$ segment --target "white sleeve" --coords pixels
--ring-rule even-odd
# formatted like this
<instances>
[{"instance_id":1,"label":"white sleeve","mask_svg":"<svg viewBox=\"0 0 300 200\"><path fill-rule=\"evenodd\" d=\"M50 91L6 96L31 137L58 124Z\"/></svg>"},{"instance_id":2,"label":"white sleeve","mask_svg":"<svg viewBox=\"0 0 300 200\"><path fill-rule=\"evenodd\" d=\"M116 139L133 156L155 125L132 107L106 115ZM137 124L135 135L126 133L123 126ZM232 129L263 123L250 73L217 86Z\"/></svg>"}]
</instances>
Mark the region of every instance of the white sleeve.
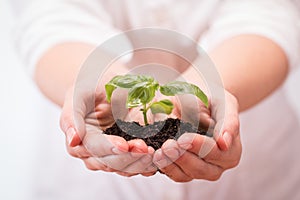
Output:
<instances>
[{"instance_id":1,"label":"white sleeve","mask_svg":"<svg viewBox=\"0 0 300 200\"><path fill-rule=\"evenodd\" d=\"M79 0L27 0L28 4L24 8L19 16L14 33L16 48L20 56L26 67L28 67L27 71L32 75L35 69L35 66L43 53L52 47L60 43L78 41L98 45L110 37L119 32L111 24L111 19L102 7L100 1L94 0L89 0L85 1Z\"/></svg>"},{"instance_id":2,"label":"white sleeve","mask_svg":"<svg viewBox=\"0 0 300 200\"><path fill-rule=\"evenodd\" d=\"M293 1L283 0L228 0L223 2L209 25L209 28L200 40L200 44L208 51L228 38L241 34L255 34L263 36L272 40L283 49L288 57L290 68L293 68L300 65L300 19L299 14L300 10L295 6Z\"/></svg>"}]
</instances>

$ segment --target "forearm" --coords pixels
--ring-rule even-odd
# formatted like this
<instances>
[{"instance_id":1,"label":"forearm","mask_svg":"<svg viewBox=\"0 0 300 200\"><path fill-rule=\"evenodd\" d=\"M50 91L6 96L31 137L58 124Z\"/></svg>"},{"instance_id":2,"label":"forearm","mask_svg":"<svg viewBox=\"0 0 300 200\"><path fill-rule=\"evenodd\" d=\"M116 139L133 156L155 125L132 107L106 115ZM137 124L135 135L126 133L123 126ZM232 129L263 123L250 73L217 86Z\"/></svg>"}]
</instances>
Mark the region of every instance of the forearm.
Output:
<instances>
[{"instance_id":1,"label":"forearm","mask_svg":"<svg viewBox=\"0 0 300 200\"><path fill-rule=\"evenodd\" d=\"M64 102L66 93L71 87L75 86L75 82L82 66L90 54L95 50L95 46L85 43L76 42L72 43L64 43L56 46L46 52L39 61L36 67L35 74L35 80L38 86L44 95L57 105L62 106ZM128 69L120 62L114 62L108 69L104 66L100 66L99 70L92 72L91 77L83 77L89 82L95 73L99 73L99 77L103 71L106 72L104 76L105 80L101 80L99 89L104 89L104 82L108 82L111 77L117 74L116 73L120 74L127 73ZM112 56L105 52L100 52L100 49L97 49L99 58L99 66L101 59L112 59ZM100 68L104 70L101 72ZM87 73L85 76L89 76Z\"/></svg>"},{"instance_id":2,"label":"forearm","mask_svg":"<svg viewBox=\"0 0 300 200\"><path fill-rule=\"evenodd\" d=\"M246 110L257 103L270 94L281 85L288 73L288 62L285 54L282 49L269 39L254 35L241 35L225 41L214 49L209 54L220 74L225 88L236 97L239 103L240 111Z\"/></svg>"},{"instance_id":3,"label":"forearm","mask_svg":"<svg viewBox=\"0 0 300 200\"><path fill-rule=\"evenodd\" d=\"M89 54L95 47L91 45L82 43L65 43L56 46L48 50L42 57L39 61L36 67L35 74L35 80L42 93L52 101L60 106L63 104L66 92L73 84L76 79L78 73L82 64Z\"/></svg>"}]
</instances>

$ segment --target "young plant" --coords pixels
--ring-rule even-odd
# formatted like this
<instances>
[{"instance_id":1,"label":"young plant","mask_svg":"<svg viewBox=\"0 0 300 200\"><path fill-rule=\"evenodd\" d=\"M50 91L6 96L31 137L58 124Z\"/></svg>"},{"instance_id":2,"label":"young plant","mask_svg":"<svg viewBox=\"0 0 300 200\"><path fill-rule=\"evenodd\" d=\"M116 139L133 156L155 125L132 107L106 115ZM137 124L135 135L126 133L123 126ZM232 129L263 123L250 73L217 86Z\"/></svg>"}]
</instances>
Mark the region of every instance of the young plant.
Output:
<instances>
[{"instance_id":1,"label":"young plant","mask_svg":"<svg viewBox=\"0 0 300 200\"><path fill-rule=\"evenodd\" d=\"M141 107L141 112L142 110L145 125L148 125L147 113L149 108L153 114L159 113L170 114L174 107L173 103L170 100L166 99L154 102L153 99L155 97L155 93L159 90L163 95L168 96L174 96L180 94L192 94L196 96L208 107L208 98L200 88L195 85L186 82L176 81L171 82L164 85L160 85L153 77L145 75L131 75L127 74L122 76L120 75L116 76L109 81L105 86L106 94L107 101L110 102L113 91L117 88L123 88L128 89L128 95L126 103L127 108Z\"/></svg>"}]
</instances>

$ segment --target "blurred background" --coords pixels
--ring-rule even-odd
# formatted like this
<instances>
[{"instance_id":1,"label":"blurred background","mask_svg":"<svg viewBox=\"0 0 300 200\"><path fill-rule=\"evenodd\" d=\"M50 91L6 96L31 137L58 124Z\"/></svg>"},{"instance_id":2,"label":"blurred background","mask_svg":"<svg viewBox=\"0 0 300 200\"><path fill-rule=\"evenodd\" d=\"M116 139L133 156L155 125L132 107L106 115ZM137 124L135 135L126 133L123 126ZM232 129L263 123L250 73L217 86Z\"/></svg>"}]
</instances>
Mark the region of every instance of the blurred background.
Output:
<instances>
[{"instance_id":1,"label":"blurred background","mask_svg":"<svg viewBox=\"0 0 300 200\"><path fill-rule=\"evenodd\" d=\"M36 151L43 149L39 146L38 141L42 134L48 134L52 132L54 135L53 141L64 148L64 137L58 126L59 109L48 101L42 96L25 71L14 50L12 34L14 22L14 17L7 0L0 0L0 23L1 27L0 34L0 98L0 153L1 157L0 172L0 200L23 200L30 196L30 189L34 181L35 170L34 165L36 161ZM288 87L289 95L291 101L300 116L300 94L299 90L300 86L300 70L296 70L291 76L290 80L286 83L284 87ZM55 121L58 123L49 125L44 119L39 117L40 109L43 109L45 114L51 123ZM45 124L45 130L38 128L41 124ZM52 155L44 155L47 156L54 156L55 151Z\"/></svg>"},{"instance_id":2,"label":"blurred background","mask_svg":"<svg viewBox=\"0 0 300 200\"><path fill-rule=\"evenodd\" d=\"M0 153L1 157L0 172L0 200L21 200L30 199L30 189L35 178L35 167L37 151L42 150L38 142L43 134L53 133L59 144L64 148L64 137L62 133L59 129L58 123L59 111L57 107L52 104L41 95L24 69L15 52L12 35L14 22L13 13L7 0L0 0L0 92ZM52 126L46 124L48 122L41 118L37 112L43 108L45 114L51 123L58 122ZM45 130L40 130L36 124L45 124ZM51 144L52 140L47 143Z\"/></svg>"}]
</instances>

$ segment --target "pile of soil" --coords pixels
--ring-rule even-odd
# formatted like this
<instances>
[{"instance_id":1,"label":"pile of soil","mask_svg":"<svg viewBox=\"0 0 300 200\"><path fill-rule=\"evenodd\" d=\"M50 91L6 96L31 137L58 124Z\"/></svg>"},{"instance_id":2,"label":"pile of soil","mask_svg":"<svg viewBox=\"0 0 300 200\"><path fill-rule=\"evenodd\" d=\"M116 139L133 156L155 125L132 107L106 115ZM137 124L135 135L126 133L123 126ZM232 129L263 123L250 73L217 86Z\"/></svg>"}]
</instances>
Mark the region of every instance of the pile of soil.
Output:
<instances>
[{"instance_id":1,"label":"pile of soil","mask_svg":"<svg viewBox=\"0 0 300 200\"><path fill-rule=\"evenodd\" d=\"M148 146L152 146L155 150L159 149L166 140L171 139L177 139L183 134L187 132L197 133L203 135L207 135L206 130L199 128L194 127L191 123L183 122L179 119L168 118L164 121L159 121L152 124L146 126L142 126L136 122L126 122L121 120L117 120L112 127L109 128L104 131L104 134L110 135L114 135L122 137L127 141L139 138L145 141Z\"/></svg>"}]
</instances>

